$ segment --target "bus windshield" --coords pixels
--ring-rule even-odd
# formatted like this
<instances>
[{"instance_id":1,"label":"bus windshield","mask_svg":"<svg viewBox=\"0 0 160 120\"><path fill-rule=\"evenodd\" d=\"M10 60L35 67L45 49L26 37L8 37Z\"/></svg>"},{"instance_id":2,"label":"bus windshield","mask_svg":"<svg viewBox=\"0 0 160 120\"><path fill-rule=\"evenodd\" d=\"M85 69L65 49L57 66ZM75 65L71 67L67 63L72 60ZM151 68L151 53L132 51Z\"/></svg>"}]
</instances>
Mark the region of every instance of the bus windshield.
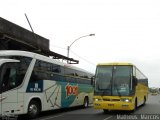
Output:
<instances>
[{"instance_id":1,"label":"bus windshield","mask_svg":"<svg viewBox=\"0 0 160 120\"><path fill-rule=\"evenodd\" d=\"M115 95L120 95L118 96L124 95L122 96L126 95L130 95L129 94L130 89L129 89L131 77L131 67L129 66L114 66L113 69L113 74L112 89L112 94Z\"/></svg>"},{"instance_id":2,"label":"bus windshield","mask_svg":"<svg viewBox=\"0 0 160 120\"><path fill-rule=\"evenodd\" d=\"M5 92L7 91L15 88L22 84L24 76L25 76L27 70L30 63L32 59L27 57L17 56L8 56L4 57L0 57L0 93Z\"/></svg>"},{"instance_id":3,"label":"bus windshield","mask_svg":"<svg viewBox=\"0 0 160 120\"><path fill-rule=\"evenodd\" d=\"M96 76L96 83L95 92L101 93L101 94L105 95L122 96L120 95L126 96L130 94L130 88L131 72L131 66L113 66L109 65L111 66L99 66L97 67Z\"/></svg>"},{"instance_id":4,"label":"bus windshield","mask_svg":"<svg viewBox=\"0 0 160 120\"><path fill-rule=\"evenodd\" d=\"M102 93L105 95L111 95L111 87L112 73L112 66L98 66L96 72L95 81L96 79L96 84L95 91L96 91L100 93L104 92Z\"/></svg>"}]
</instances>

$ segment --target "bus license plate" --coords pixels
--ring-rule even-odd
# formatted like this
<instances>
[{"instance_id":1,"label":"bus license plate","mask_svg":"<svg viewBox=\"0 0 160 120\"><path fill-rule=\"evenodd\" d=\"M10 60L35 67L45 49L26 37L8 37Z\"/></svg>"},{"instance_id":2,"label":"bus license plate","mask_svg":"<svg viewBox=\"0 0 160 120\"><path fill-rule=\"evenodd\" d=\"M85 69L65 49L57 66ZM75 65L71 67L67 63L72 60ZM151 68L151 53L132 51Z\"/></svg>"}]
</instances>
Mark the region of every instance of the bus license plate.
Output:
<instances>
[{"instance_id":1,"label":"bus license plate","mask_svg":"<svg viewBox=\"0 0 160 120\"><path fill-rule=\"evenodd\" d=\"M114 104L108 104L108 106L114 106Z\"/></svg>"}]
</instances>

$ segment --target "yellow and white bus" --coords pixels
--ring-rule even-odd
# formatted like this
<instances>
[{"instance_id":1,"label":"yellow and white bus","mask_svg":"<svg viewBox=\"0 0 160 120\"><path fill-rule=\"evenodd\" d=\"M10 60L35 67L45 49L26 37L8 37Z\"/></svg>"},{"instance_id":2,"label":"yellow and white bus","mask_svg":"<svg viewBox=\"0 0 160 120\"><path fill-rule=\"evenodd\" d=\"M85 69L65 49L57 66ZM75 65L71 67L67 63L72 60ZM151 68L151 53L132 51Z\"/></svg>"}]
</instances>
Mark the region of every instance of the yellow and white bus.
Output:
<instances>
[{"instance_id":1,"label":"yellow and white bus","mask_svg":"<svg viewBox=\"0 0 160 120\"><path fill-rule=\"evenodd\" d=\"M12 115L27 114L32 118L36 117L41 111L44 111L70 107L82 105L87 108L89 103L92 103L93 99L93 87L91 84L91 77L94 75L82 69L60 62L48 57L34 53L30 52L22 51L12 51L8 50L6 51L0 51L0 115L1 117L12 114Z\"/></svg>"},{"instance_id":2,"label":"yellow and white bus","mask_svg":"<svg viewBox=\"0 0 160 120\"><path fill-rule=\"evenodd\" d=\"M138 106L143 105L145 104L148 97L148 80L146 76L134 65L130 63L102 63L97 65L95 77L95 81L94 98L94 108L97 109L103 109L105 113L106 112L109 110L123 110L134 111Z\"/></svg>"}]
</instances>

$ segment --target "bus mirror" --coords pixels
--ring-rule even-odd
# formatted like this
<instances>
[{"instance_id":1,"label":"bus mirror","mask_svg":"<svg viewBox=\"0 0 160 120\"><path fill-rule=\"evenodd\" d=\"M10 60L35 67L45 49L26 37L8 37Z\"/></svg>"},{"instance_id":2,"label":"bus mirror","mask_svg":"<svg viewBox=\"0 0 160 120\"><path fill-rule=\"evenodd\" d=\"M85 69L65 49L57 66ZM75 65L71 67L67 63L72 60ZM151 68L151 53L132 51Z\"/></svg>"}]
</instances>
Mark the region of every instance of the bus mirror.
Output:
<instances>
[{"instance_id":1,"label":"bus mirror","mask_svg":"<svg viewBox=\"0 0 160 120\"><path fill-rule=\"evenodd\" d=\"M137 78L136 77L135 82L136 87L138 83Z\"/></svg>"},{"instance_id":2,"label":"bus mirror","mask_svg":"<svg viewBox=\"0 0 160 120\"><path fill-rule=\"evenodd\" d=\"M95 81L94 77L95 76L91 77L91 85L95 86L93 85L95 85Z\"/></svg>"},{"instance_id":3,"label":"bus mirror","mask_svg":"<svg viewBox=\"0 0 160 120\"><path fill-rule=\"evenodd\" d=\"M138 83L138 82L137 78L134 76L133 77L133 82L136 87Z\"/></svg>"}]
</instances>

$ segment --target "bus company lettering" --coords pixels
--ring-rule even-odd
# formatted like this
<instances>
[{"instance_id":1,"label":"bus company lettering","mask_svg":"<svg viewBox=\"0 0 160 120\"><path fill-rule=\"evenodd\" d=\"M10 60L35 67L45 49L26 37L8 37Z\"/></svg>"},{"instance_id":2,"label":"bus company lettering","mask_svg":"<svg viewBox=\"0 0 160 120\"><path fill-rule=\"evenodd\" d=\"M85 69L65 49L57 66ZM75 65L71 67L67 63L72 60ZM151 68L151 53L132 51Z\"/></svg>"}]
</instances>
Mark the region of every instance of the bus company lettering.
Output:
<instances>
[{"instance_id":1,"label":"bus company lettering","mask_svg":"<svg viewBox=\"0 0 160 120\"><path fill-rule=\"evenodd\" d=\"M71 96L69 95L74 95L78 96L78 85L71 85L67 84L65 88L66 88L66 97Z\"/></svg>"},{"instance_id":2,"label":"bus company lettering","mask_svg":"<svg viewBox=\"0 0 160 120\"><path fill-rule=\"evenodd\" d=\"M41 91L41 88L39 88L38 83L35 83L34 88L30 88L30 91L39 92Z\"/></svg>"}]
</instances>

